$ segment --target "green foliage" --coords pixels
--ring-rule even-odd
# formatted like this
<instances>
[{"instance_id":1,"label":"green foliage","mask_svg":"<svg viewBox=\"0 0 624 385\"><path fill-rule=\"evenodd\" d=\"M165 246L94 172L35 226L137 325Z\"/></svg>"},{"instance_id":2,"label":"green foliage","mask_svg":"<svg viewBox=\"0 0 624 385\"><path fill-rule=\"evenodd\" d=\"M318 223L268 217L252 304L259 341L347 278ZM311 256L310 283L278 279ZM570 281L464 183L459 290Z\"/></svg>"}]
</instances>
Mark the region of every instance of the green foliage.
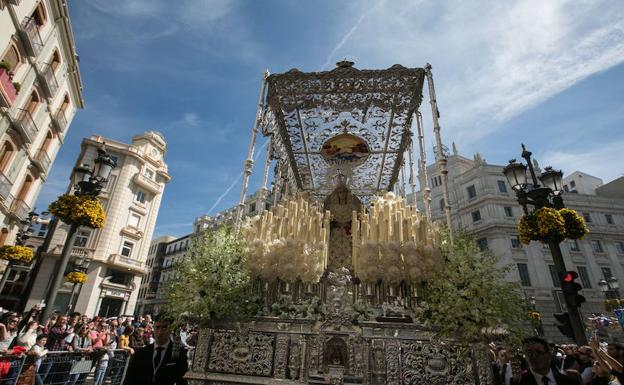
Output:
<instances>
[{"instance_id":1,"label":"green foliage","mask_svg":"<svg viewBox=\"0 0 624 385\"><path fill-rule=\"evenodd\" d=\"M16 91L16 93L19 93L21 89L21 84L18 82L13 82L14 87Z\"/></svg>"},{"instance_id":2,"label":"green foliage","mask_svg":"<svg viewBox=\"0 0 624 385\"><path fill-rule=\"evenodd\" d=\"M9 62L2 60L4 61L0 61L0 67L1 69L5 69L8 72L10 72L12 68L12 66Z\"/></svg>"},{"instance_id":3,"label":"green foliage","mask_svg":"<svg viewBox=\"0 0 624 385\"><path fill-rule=\"evenodd\" d=\"M221 227L215 230L207 231L202 238L198 239L191 245L183 262L175 267L176 277L170 285L167 292L168 302L166 311L171 315L177 318L184 317L203 324L209 324L214 321L227 320L239 320L256 314L258 310L258 299L252 295L252 280L245 263L240 240L231 227Z\"/></svg>"},{"instance_id":4,"label":"green foliage","mask_svg":"<svg viewBox=\"0 0 624 385\"><path fill-rule=\"evenodd\" d=\"M518 289L518 284L506 281L505 278L509 270L509 266L500 266L498 258L488 251L481 252L473 238L466 234L459 232L455 237L453 247L448 240L448 232L443 233L442 251L445 261L444 268L436 270L429 278L425 287L425 301L417 315L420 321L435 327L441 337L448 337L471 341L486 340L493 338L483 331L504 328L508 333L505 338L511 343L518 342L527 326L527 313Z\"/></svg>"}]
</instances>

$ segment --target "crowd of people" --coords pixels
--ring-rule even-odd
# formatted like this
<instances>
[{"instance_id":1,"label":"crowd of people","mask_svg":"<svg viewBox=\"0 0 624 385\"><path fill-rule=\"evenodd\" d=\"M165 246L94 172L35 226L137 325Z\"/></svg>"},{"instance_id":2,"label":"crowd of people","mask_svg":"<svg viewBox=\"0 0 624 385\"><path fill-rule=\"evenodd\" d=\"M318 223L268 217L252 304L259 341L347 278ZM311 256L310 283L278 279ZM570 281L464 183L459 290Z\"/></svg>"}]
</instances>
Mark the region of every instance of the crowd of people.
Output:
<instances>
[{"instance_id":1,"label":"crowd of people","mask_svg":"<svg viewBox=\"0 0 624 385\"><path fill-rule=\"evenodd\" d=\"M596 337L591 338L589 345L578 346L574 344L557 345L551 344L539 337L531 337L523 340L523 351L513 359L514 355L501 345L491 344L492 360L493 385L624 385L624 345L615 342L605 343L600 343Z\"/></svg>"},{"instance_id":2,"label":"crowd of people","mask_svg":"<svg viewBox=\"0 0 624 385\"><path fill-rule=\"evenodd\" d=\"M0 318L0 380L3 385L25 385L55 383L65 383L69 385L78 385L86 383L88 377L90 384L102 385L107 375L116 369L109 364L113 358L125 355L131 358L125 381L126 385L161 383L157 377L168 378L172 376L179 380L164 383L185 383L181 380L192 357L197 336L197 331L184 325L174 329L172 321L164 318L153 320L150 315L133 317L93 318L75 312L68 315L55 313L44 323L38 323L40 309L36 306L27 313L22 315L11 312L4 313ZM155 370L150 382L141 377L136 377L130 372L138 370L142 376L146 373L143 357L148 349L155 360L149 360L149 370ZM162 362L173 359L176 363L176 373L155 375L157 370L169 370L172 365L156 362L156 350L161 350ZM57 360L45 360L57 352L72 352L72 359L61 363ZM87 367L77 371L75 364L78 360L87 361ZM11 365L11 361L20 358L25 358L22 366ZM82 371L71 375L70 372ZM170 340L172 347L168 347Z\"/></svg>"}]
</instances>

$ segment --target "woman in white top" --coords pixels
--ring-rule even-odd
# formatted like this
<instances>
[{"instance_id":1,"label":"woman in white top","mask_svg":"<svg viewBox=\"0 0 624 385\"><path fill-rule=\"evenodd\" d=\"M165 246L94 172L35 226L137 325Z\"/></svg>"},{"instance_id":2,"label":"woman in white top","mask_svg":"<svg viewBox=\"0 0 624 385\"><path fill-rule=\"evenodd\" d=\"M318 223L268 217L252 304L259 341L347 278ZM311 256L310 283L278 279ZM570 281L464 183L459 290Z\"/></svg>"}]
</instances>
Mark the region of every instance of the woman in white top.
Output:
<instances>
[{"instance_id":1,"label":"woman in white top","mask_svg":"<svg viewBox=\"0 0 624 385\"><path fill-rule=\"evenodd\" d=\"M36 344L38 328L39 324L35 321L30 321L24 329L20 333L17 337L17 342L15 343L19 346L25 347L28 351Z\"/></svg>"},{"instance_id":2,"label":"woman in white top","mask_svg":"<svg viewBox=\"0 0 624 385\"><path fill-rule=\"evenodd\" d=\"M42 334L36 337L36 344L31 347L30 354L34 355L35 362L34 360L35 374L36 372L35 381L36 385L43 385L43 380L38 372L42 361L46 357L48 350L44 348L47 341L47 338L45 334Z\"/></svg>"}]
</instances>

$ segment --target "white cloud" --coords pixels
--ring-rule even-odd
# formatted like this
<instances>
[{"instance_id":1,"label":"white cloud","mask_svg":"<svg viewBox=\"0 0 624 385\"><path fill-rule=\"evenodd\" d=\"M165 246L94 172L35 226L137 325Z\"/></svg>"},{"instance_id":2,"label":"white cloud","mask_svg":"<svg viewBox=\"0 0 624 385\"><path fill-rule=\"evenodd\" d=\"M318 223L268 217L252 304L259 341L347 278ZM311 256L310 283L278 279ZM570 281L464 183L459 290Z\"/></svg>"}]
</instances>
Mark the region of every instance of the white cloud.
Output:
<instances>
[{"instance_id":1,"label":"white cloud","mask_svg":"<svg viewBox=\"0 0 624 385\"><path fill-rule=\"evenodd\" d=\"M190 112L188 112L183 115L183 117L182 121L186 124L193 127L198 125L200 121L199 117L196 113Z\"/></svg>"},{"instance_id":2,"label":"white cloud","mask_svg":"<svg viewBox=\"0 0 624 385\"><path fill-rule=\"evenodd\" d=\"M464 145L475 143L494 130L503 122L591 75L624 62L624 8L618 2L604 1L589 2L554 0L550 1L534 0L507 2L490 0L478 2L453 1L426 3L388 2L368 17L356 20L346 37L332 52L325 62L347 56L362 58L362 63L355 63L359 68L386 67L396 63L414 67L421 67L427 62L433 63L439 107L442 115L441 125L447 136ZM369 2L371 8L377 3Z\"/></svg>"},{"instance_id":3,"label":"white cloud","mask_svg":"<svg viewBox=\"0 0 624 385\"><path fill-rule=\"evenodd\" d=\"M544 166L553 165L559 167L565 166L567 169L562 171L566 174L570 174L575 171L582 171L595 176L602 178L605 183L624 175L624 166L621 161L616 160L622 158L622 151L624 148L624 140L617 140L583 150L583 146L577 146L571 151L554 151L545 153L544 158L545 162L540 165Z\"/></svg>"}]
</instances>

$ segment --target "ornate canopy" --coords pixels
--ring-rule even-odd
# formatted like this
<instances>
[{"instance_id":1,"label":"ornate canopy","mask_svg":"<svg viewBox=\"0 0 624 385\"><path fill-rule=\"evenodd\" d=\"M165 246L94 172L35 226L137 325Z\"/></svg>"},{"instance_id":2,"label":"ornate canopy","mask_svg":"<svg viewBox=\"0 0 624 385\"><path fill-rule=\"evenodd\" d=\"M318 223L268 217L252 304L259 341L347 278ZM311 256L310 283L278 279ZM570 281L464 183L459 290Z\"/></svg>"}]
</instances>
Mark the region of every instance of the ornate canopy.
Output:
<instances>
[{"instance_id":1,"label":"ornate canopy","mask_svg":"<svg viewBox=\"0 0 624 385\"><path fill-rule=\"evenodd\" d=\"M353 62L343 61L333 71L304 73L294 69L282 74L271 74L267 80L268 87L264 115L263 134L272 136L274 156L288 164L298 189L307 191L319 198L325 197L333 191L340 176L345 177L348 188L364 201L369 201L370 197L378 192L391 190L397 180L404 153L410 140L412 119L421 102L425 68L406 68L398 64L384 70L360 70L353 67Z\"/></svg>"}]
</instances>

